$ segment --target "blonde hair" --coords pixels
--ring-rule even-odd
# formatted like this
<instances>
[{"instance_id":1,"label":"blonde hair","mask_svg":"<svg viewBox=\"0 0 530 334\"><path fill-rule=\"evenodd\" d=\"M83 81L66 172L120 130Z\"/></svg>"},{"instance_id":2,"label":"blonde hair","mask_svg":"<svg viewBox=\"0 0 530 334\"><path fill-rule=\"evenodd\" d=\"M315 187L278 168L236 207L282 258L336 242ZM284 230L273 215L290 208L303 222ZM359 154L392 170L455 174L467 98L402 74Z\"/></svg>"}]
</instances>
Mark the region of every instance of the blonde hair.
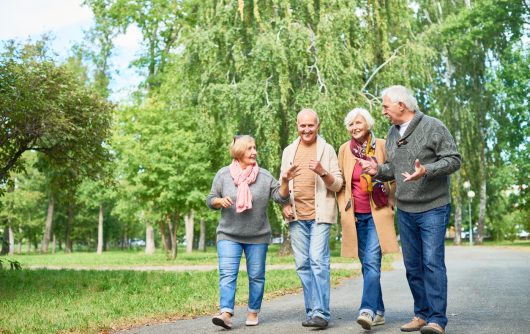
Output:
<instances>
[{"instance_id":1,"label":"blonde hair","mask_svg":"<svg viewBox=\"0 0 530 334\"><path fill-rule=\"evenodd\" d=\"M255 142L254 138L248 135L238 135L234 136L233 141L230 148L230 154L232 158L238 160L243 157L247 149L247 144L250 142Z\"/></svg>"}]
</instances>

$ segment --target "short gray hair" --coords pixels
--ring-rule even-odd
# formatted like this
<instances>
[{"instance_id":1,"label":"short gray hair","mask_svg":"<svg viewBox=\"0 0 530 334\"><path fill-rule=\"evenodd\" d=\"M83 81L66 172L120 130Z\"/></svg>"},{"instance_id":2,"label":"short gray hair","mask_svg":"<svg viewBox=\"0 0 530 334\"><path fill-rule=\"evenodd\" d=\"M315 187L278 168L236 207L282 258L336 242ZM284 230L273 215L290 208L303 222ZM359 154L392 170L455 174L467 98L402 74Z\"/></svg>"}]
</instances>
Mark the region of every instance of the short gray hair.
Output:
<instances>
[{"instance_id":1,"label":"short gray hair","mask_svg":"<svg viewBox=\"0 0 530 334\"><path fill-rule=\"evenodd\" d=\"M363 117L368 125L369 130L370 130L374 127L375 122L373 118L367 110L363 108L355 108L349 112L346 116L344 120L344 124L347 130L349 125L358 115L364 116Z\"/></svg>"},{"instance_id":2,"label":"short gray hair","mask_svg":"<svg viewBox=\"0 0 530 334\"><path fill-rule=\"evenodd\" d=\"M387 88L383 90L381 94L381 98L387 96L394 103L400 102L404 104L406 108L412 111L419 111L419 109L416 98L414 96L411 90L403 86L399 85L395 85Z\"/></svg>"},{"instance_id":3,"label":"short gray hair","mask_svg":"<svg viewBox=\"0 0 530 334\"><path fill-rule=\"evenodd\" d=\"M306 113L311 114L315 117L318 126L320 123L320 121L318 115L315 110L314 110L310 108L303 108L297 115L297 122L298 124L298 120L301 115L306 114Z\"/></svg>"}]
</instances>

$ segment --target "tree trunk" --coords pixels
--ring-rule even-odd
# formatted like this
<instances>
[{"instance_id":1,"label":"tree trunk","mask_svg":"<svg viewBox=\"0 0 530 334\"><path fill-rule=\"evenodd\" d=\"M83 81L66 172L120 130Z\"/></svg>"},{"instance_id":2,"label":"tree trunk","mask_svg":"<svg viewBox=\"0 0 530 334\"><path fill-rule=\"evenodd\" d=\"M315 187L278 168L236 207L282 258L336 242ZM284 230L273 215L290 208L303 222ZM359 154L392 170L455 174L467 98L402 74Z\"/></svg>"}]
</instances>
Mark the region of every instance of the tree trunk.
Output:
<instances>
[{"instance_id":1,"label":"tree trunk","mask_svg":"<svg viewBox=\"0 0 530 334\"><path fill-rule=\"evenodd\" d=\"M205 221L203 217L201 217L200 222L200 233L198 246L198 250L200 251L204 251L206 250L205 243L205 232L206 234L205 227Z\"/></svg>"},{"instance_id":2,"label":"tree trunk","mask_svg":"<svg viewBox=\"0 0 530 334\"><path fill-rule=\"evenodd\" d=\"M454 245L461 245L462 220L462 206L461 197L462 196L458 195L455 205L455 217L454 221L455 233L453 240Z\"/></svg>"},{"instance_id":3,"label":"tree trunk","mask_svg":"<svg viewBox=\"0 0 530 334\"><path fill-rule=\"evenodd\" d=\"M73 205L69 203L68 207L67 218L67 222L65 234L65 252L68 253L72 253L73 251L73 243L71 238L71 234L73 223L74 212L73 211Z\"/></svg>"},{"instance_id":4,"label":"tree trunk","mask_svg":"<svg viewBox=\"0 0 530 334\"><path fill-rule=\"evenodd\" d=\"M104 242L103 237L104 211L103 203L100 203L99 210L98 229L98 239L97 250L97 254L101 255L103 251L103 244Z\"/></svg>"},{"instance_id":5,"label":"tree trunk","mask_svg":"<svg viewBox=\"0 0 530 334\"><path fill-rule=\"evenodd\" d=\"M164 221L160 220L159 225L160 229L160 233L162 238L164 250L166 253L170 252L171 247L170 242L166 234L166 230L165 225L171 226L171 219L170 214L166 214L166 220L165 224Z\"/></svg>"},{"instance_id":6,"label":"tree trunk","mask_svg":"<svg viewBox=\"0 0 530 334\"><path fill-rule=\"evenodd\" d=\"M453 240L454 245L460 245L461 243L462 220L462 198L460 189L461 183L462 185L461 178L461 174L459 170L457 173L455 173L458 191L456 191L455 210L454 222L455 234Z\"/></svg>"},{"instance_id":7,"label":"tree trunk","mask_svg":"<svg viewBox=\"0 0 530 334\"><path fill-rule=\"evenodd\" d=\"M52 254L55 254L56 253L57 243L56 235L57 234L53 233L52 242Z\"/></svg>"},{"instance_id":8,"label":"tree trunk","mask_svg":"<svg viewBox=\"0 0 530 334\"><path fill-rule=\"evenodd\" d=\"M9 250L9 230L8 226L5 226L4 228L2 241L2 245L0 251L0 255L4 255L8 254Z\"/></svg>"},{"instance_id":9,"label":"tree trunk","mask_svg":"<svg viewBox=\"0 0 530 334\"><path fill-rule=\"evenodd\" d=\"M45 225L45 229L43 237L42 245L41 246L41 252L46 253L48 252L48 248L52 233L53 225L53 218L55 199L53 193L51 193L49 198L47 214Z\"/></svg>"},{"instance_id":10,"label":"tree trunk","mask_svg":"<svg viewBox=\"0 0 530 334\"><path fill-rule=\"evenodd\" d=\"M13 228L10 226L8 226L9 240L9 255L14 255L15 245L15 238Z\"/></svg>"},{"instance_id":11,"label":"tree trunk","mask_svg":"<svg viewBox=\"0 0 530 334\"><path fill-rule=\"evenodd\" d=\"M149 255L153 255L155 252L154 230L151 223L147 223L146 226L146 242L145 253Z\"/></svg>"},{"instance_id":12,"label":"tree trunk","mask_svg":"<svg viewBox=\"0 0 530 334\"><path fill-rule=\"evenodd\" d=\"M292 254L292 250L290 237L290 233L288 232L287 232L283 242L278 252L279 257L280 256L284 256Z\"/></svg>"},{"instance_id":13,"label":"tree trunk","mask_svg":"<svg viewBox=\"0 0 530 334\"><path fill-rule=\"evenodd\" d=\"M194 223L195 211L192 209L189 213L185 215L185 227L186 247L186 251L187 253L191 253L193 248L194 232Z\"/></svg>"},{"instance_id":14,"label":"tree trunk","mask_svg":"<svg viewBox=\"0 0 530 334\"><path fill-rule=\"evenodd\" d=\"M478 219L478 224L477 228L478 230L476 240L476 244L482 244L484 239L484 231L486 214L487 190L487 183L485 178L481 179L480 190L479 214Z\"/></svg>"},{"instance_id":15,"label":"tree trunk","mask_svg":"<svg viewBox=\"0 0 530 334\"><path fill-rule=\"evenodd\" d=\"M170 234L171 242L171 259L175 259L177 257L178 249L177 234L179 223L179 217L178 213L174 213L174 217L173 221L169 220L168 221L168 226Z\"/></svg>"},{"instance_id":16,"label":"tree trunk","mask_svg":"<svg viewBox=\"0 0 530 334\"><path fill-rule=\"evenodd\" d=\"M31 252L31 248L32 242L31 238L28 238L27 243L27 254L30 254Z\"/></svg>"}]
</instances>

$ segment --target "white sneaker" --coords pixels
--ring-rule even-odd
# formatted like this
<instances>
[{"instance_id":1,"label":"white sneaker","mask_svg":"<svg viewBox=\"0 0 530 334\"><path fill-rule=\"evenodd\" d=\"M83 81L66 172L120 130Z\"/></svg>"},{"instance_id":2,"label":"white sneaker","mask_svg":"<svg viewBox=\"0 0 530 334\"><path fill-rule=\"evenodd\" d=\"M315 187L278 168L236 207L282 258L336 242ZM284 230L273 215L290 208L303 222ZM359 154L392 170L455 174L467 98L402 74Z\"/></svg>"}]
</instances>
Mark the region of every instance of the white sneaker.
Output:
<instances>
[{"instance_id":1,"label":"white sneaker","mask_svg":"<svg viewBox=\"0 0 530 334\"><path fill-rule=\"evenodd\" d=\"M366 330L370 330L372 326L373 322L372 318L369 313L364 312L360 314L357 319L357 323L362 326L362 328Z\"/></svg>"},{"instance_id":2,"label":"white sneaker","mask_svg":"<svg viewBox=\"0 0 530 334\"><path fill-rule=\"evenodd\" d=\"M384 315L382 315L376 314L372 324L372 326L384 325L385 324L385 320Z\"/></svg>"}]
</instances>

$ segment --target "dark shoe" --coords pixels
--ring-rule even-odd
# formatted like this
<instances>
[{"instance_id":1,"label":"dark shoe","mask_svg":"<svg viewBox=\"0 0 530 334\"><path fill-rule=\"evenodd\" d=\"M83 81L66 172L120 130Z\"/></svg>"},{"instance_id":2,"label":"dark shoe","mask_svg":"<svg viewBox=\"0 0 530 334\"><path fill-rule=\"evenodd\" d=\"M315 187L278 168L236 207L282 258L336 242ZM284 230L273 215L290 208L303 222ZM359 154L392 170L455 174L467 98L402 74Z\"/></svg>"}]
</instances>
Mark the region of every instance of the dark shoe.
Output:
<instances>
[{"instance_id":1,"label":"dark shoe","mask_svg":"<svg viewBox=\"0 0 530 334\"><path fill-rule=\"evenodd\" d=\"M220 326L226 329L231 329L232 327L232 323L231 321L226 319L221 315L217 315L212 318L213 325L214 324Z\"/></svg>"},{"instance_id":2,"label":"dark shoe","mask_svg":"<svg viewBox=\"0 0 530 334\"><path fill-rule=\"evenodd\" d=\"M302 322L302 326L305 327L310 327L310 320L312 319L306 319L306 320Z\"/></svg>"},{"instance_id":3,"label":"dark shoe","mask_svg":"<svg viewBox=\"0 0 530 334\"><path fill-rule=\"evenodd\" d=\"M423 334L445 334L445 330L441 326L436 323L428 323L427 325L422 327L420 333Z\"/></svg>"},{"instance_id":4,"label":"dark shoe","mask_svg":"<svg viewBox=\"0 0 530 334\"><path fill-rule=\"evenodd\" d=\"M328 326L328 321L318 316L315 316L313 317L307 321L306 325L304 326L304 322L303 325L304 327L311 327L315 328L324 329Z\"/></svg>"},{"instance_id":5,"label":"dark shoe","mask_svg":"<svg viewBox=\"0 0 530 334\"><path fill-rule=\"evenodd\" d=\"M361 325L362 328L366 330L371 330L373 324L373 320L371 315L365 311L358 316L357 321L358 324Z\"/></svg>"},{"instance_id":6,"label":"dark shoe","mask_svg":"<svg viewBox=\"0 0 530 334\"><path fill-rule=\"evenodd\" d=\"M423 319L416 317L414 317L410 322L402 326L401 326L400 330L404 332L408 332L419 331L422 327L426 325L425 319L424 321Z\"/></svg>"}]
</instances>

